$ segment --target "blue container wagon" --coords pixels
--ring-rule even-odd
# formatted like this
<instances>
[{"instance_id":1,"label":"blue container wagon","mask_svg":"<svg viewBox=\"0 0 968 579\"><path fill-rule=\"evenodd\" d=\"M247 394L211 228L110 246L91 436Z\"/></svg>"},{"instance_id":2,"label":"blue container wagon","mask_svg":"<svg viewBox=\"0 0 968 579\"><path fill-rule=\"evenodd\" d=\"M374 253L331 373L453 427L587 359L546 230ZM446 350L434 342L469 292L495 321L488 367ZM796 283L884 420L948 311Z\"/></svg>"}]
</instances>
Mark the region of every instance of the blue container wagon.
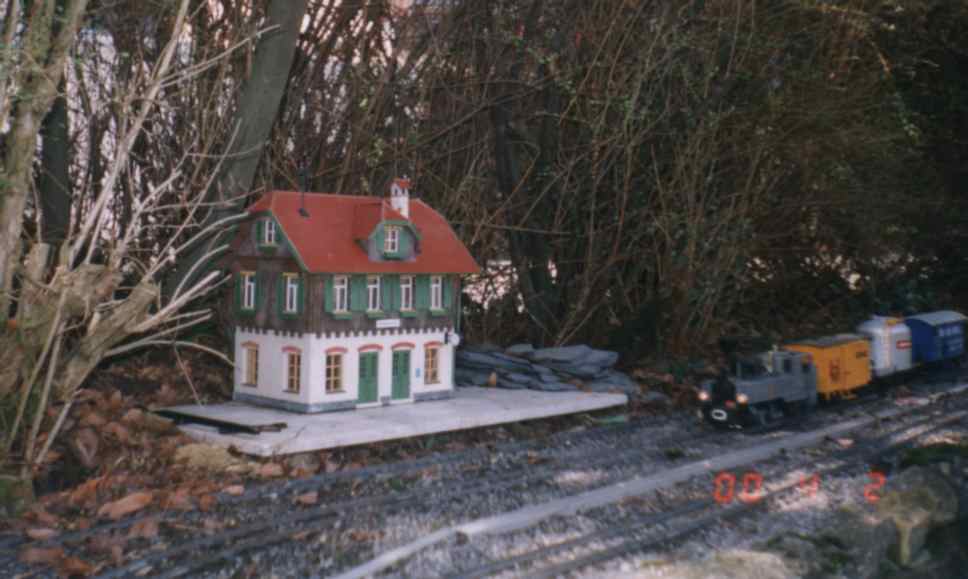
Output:
<instances>
[{"instance_id":1,"label":"blue container wagon","mask_svg":"<svg viewBox=\"0 0 968 579\"><path fill-rule=\"evenodd\" d=\"M904 318L904 323L910 328L913 354L915 364L922 364L954 359L963 355L965 351L964 340L964 326L968 318L958 312L945 310L920 314Z\"/></svg>"}]
</instances>

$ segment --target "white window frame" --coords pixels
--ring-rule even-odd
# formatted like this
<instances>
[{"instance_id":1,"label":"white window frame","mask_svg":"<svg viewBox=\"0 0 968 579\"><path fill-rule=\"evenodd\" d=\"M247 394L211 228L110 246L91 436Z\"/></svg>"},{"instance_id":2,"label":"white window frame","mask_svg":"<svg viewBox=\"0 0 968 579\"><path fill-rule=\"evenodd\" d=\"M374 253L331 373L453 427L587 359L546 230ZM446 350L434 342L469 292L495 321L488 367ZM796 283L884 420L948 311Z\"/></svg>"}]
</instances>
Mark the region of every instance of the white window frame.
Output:
<instances>
[{"instance_id":1,"label":"white window frame","mask_svg":"<svg viewBox=\"0 0 968 579\"><path fill-rule=\"evenodd\" d=\"M414 307L414 276L410 275L404 275L400 277L400 311L413 311Z\"/></svg>"},{"instance_id":2,"label":"white window frame","mask_svg":"<svg viewBox=\"0 0 968 579\"><path fill-rule=\"evenodd\" d=\"M255 272L249 271L240 272L242 287L242 302L241 307L245 310L255 310L256 282L256 276Z\"/></svg>"},{"instance_id":3,"label":"white window frame","mask_svg":"<svg viewBox=\"0 0 968 579\"><path fill-rule=\"evenodd\" d=\"M243 381L244 385L255 387L258 383L259 360L258 359L259 349L257 345L248 345L243 348L245 352L245 363Z\"/></svg>"},{"instance_id":4,"label":"white window frame","mask_svg":"<svg viewBox=\"0 0 968 579\"><path fill-rule=\"evenodd\" d=\"M343 385L344 357L343 353L337 352L326 354L325 379L325 392L329 394L345 392Z\"/></svg>"},{"instance_id":5,"label":"white window frame","mask_svg":"<svg viewBox=\"0 0 968 579\"><path fill-rule=\"evenodd\" d=\"M276 245L277 241L276 228L276 224L274 220L268 217L263 224L263 245Z\"/></svg>"},{"instance_id":6,"label":"white window frame","mask_svg":"<svg viewBox=\"0 0 968 579\"><path fill-rule=\"evenodd\" d=\"M293 351L288 351L286 354L286 392L299 394L301 387L301 352ZM293 371L295 366L295 372Z\"/></svg>"},{"instance_id":7,"label":"white window frame","mask_svg":"<svg viewBox=\"0 0 968 579\"><path fill-rule=\"evenodd\" d=\"M384 232L384 253L395 253L399 251L400 227L395 225L386 225Z\"/></svg>"},{"instance_id":8,"label":"white window frame","mask_svg":"<svg viewBox=\"0 0 968 579\"><path fill-rule=\"evenodd\" d=\"M285 294L284 312L288 314L294 314L298 312L299 306L299 274L290 273L283 274L285 281Z\"/></svg>"},{"instance_id":9,"label":"white window frame","mask_svg":"<svg viewBox=\"0 0 968 579\"><path fill-rule=\"evenodd\" d=\"M333 298L333 311L336 313L345 313L349 311L349 280L348 276L335 276L333 284L334 297Z\"/></svg>"},{"instance_id":10,"label":"white window frame","mask_svg":"<svg viewBox=\"0 0 968 579\"><path fill-rule=\"evenodd\" d=\"M381 277L376 275L367 277L367 311L372 312L376 312L381 311Z\"/></svg>"},{"instance_id":11,"label":"white window frame","mask_svg":"<svg viewBox=\"0 0 968 579\"><path fill-rule=\"evenodd\" d=\"M431 276L430 281L430 306L431 310L443 310L443 280L442 276Z\"/></svg>"},{"instance_id":12,"label":"white window frame","mask_svg":"<svg viewBox=\"0 0 968 579\"><path fill-rule=\"evenodd\" d=\"M440 377L440 350L439 346L425 347L424 372L424 383L427 385L438 384L441 382Z\"/></svg>"}]
</instances>

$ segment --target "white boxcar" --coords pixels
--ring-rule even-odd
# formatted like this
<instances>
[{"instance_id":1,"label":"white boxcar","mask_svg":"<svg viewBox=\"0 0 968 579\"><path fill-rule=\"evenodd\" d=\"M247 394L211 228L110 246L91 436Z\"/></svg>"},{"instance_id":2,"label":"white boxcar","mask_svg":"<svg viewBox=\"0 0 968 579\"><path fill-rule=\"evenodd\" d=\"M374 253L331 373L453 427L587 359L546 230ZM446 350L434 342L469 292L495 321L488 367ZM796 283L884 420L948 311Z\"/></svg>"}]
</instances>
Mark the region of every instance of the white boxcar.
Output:
<instances>
[{"instance_id":1,"label":"white boxcar","mask_svg":"<svg viewBox=\"0 0 968 579\"><path fill-rule=\"evenodd\" d=\"M877 377L882 377L905 371L912 367L912 347L911 332L907 325L900 319L880 316L874 316L869 320L864 322L857 326L857 332L869 338L871 342L871 355L872 373Z\"/></svg>"}]
</instances>

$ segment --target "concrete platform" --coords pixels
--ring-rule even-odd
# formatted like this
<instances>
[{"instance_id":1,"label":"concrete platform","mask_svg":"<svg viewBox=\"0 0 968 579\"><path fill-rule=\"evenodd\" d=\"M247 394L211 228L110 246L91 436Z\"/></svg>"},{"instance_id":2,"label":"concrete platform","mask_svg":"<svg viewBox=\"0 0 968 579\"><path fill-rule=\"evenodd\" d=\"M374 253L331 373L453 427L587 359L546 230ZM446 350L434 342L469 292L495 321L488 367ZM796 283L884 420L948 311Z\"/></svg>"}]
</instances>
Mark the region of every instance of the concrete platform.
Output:
<instances>
[{"instance_id":1,"label":"concrete platform","mask_svg":"<svg viewBox=\"0 0 968 579\"><path fill-rule=\"evenodd\" d=\"M455 389L455 395L452 399L319 414L298 414L236 402L205 406L187 405L170 408L183 413L253 425L285 422L288 427L281 431L256 434L223 434L213 427L190 424L180 425L181 430L196 440L227 446L231 445L243 453L261 456L285 455L460 430L589 411L625 405L628 398L623 394L572 392L548 392L464 387Z\"/></svg>"}]
</instances>

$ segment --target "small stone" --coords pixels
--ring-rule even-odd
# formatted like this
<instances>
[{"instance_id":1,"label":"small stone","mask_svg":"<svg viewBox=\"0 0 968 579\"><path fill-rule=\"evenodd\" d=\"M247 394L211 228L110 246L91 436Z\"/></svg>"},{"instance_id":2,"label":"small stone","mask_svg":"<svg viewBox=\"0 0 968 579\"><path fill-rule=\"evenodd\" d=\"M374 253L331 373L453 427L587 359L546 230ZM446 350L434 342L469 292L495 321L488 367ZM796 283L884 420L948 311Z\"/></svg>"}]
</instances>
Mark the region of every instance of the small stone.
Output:
<instances>
[{"instance_id":1,"label":"small stone","mask_svg":"<svg viewBox=\"0 0 968 579\"><path fill-rule=\"evenodd\" d=\"M497 387L507 389L516 389L514 390L522 389L526 389L527 385L526 384L510 381L502 378L497 381Z\"/></svg>"},{"instance_id":2,"label":"small stone","mask_svg":"<svg viewBox=\"0 0 968 579\"><path fill-rule=\"evenodd\" d=\"M882 518L893 522L899 534L899 539L891 554L895 562L903 566L910 566L923 546L928 533L934 526L952 522L957 515L959 500L957 492L949 480L941 473L928 467L916 466L909 468L890 480L883 495L877 503L877 509Z\"/></svg>"},{"instance_id":3,"label":"small stone","mask_svg":"<svg viewBox=\"0 0 968 579\"><path fill-rule=\"evenodd\" d=\"M308 473L316 473L320 469L321 462L317 453L309 452L299 453L287 457L286 461L291 470L301 469Z\"/></svg>"},{"instance_id":4,"label":"small stone","mask_svg":"<svg viewBox=\"0 0 968 579\"><path fill-rule=\"evenodd\" d=\"M560 373L578 377L584 379L593 379L602 372L602 368L597 366L566 363L548 362L545 364L550 368Z\"/></svg>"},{"instance_id":5,"label":"small stone","mask_svg":"<svg viewBox=\"0 0 968 579\"><path fill-rule=\"evenodd\" d=\"M509 347L504 352L509 355L521 357L525 357L534 352L535 348L530 344L515 344Z\"/></svg>"},{"instance_id":6,"label":"small stone","mask_svg":"<svg viewBox=\"0 0 968 579\"><path fill-rule=\"evenodd\" d=\"M176 464L182 463L189 468L213 472L227 472L231 467L238 466L242 461L233 456L225 447L201 443L192 443L179 447L175 452L174 460Z\"/></svg>"},{"instance_id":7,"label":"small stone","mask_svg":"<svg viewBox=\"0 0 968 579\"><path fill-rule=\"evenodd\" d=\"M550 362L567 363L582 359L591 353L592 349L587 346L581 345L576 346L559 347L551 348L546 348L535 350L530 356L531 359L538 362Z\"/></svg>"}]
</instances>

